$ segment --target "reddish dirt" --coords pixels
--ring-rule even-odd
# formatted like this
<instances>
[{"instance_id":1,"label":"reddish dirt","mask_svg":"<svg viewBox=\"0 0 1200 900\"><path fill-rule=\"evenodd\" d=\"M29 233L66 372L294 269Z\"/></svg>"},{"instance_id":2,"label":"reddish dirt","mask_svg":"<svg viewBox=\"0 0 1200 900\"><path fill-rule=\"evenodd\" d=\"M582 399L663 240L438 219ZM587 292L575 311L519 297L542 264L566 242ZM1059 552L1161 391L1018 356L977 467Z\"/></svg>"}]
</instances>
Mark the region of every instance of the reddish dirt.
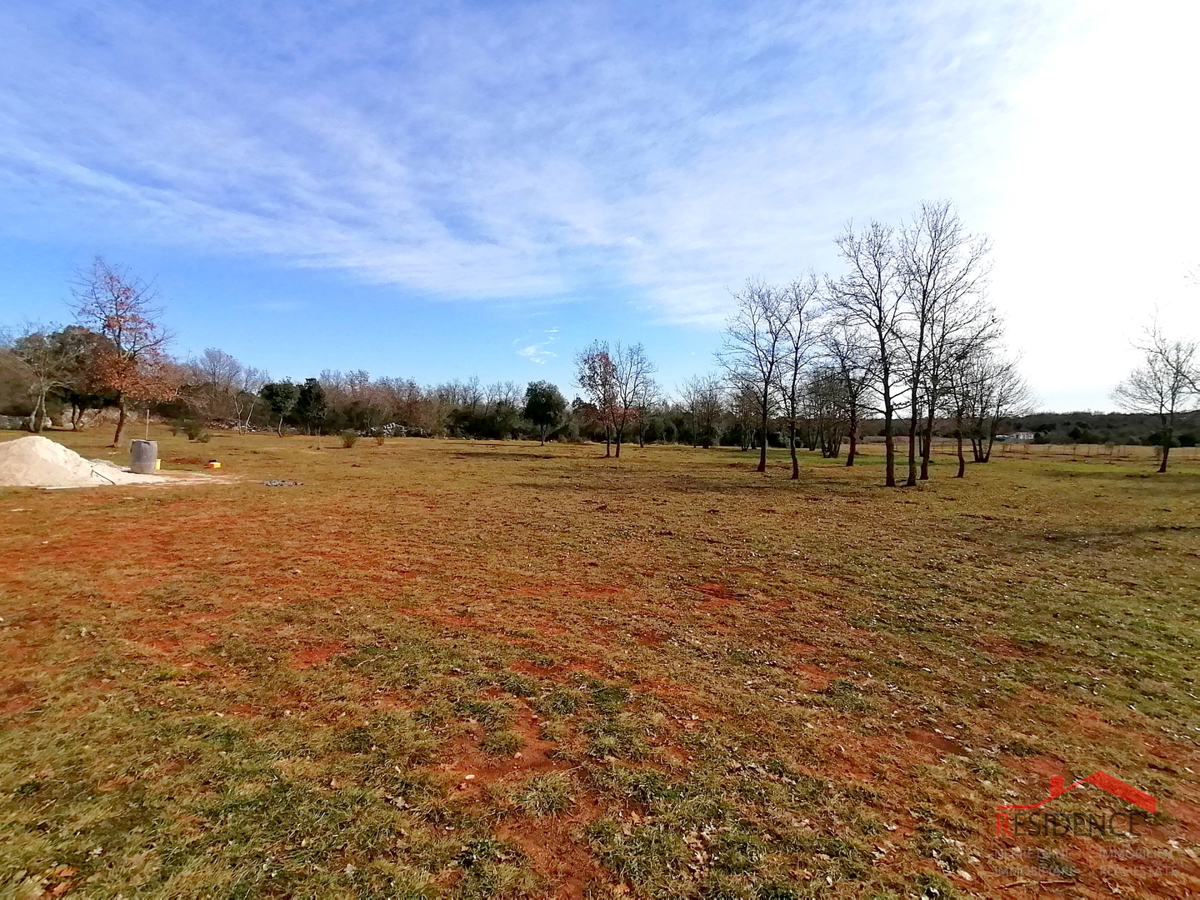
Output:
<instances>
[{"instance_id":1,"label":"reddish dirt","mask_svg":"<svg viewBox=\"0 0 1200 900\"><path fill-rule=\"evenodd\" d=\"M1021 657L1025 655L1012 641L1005 637L999 636L989 636L978 638L974 644L981 650L987 653L1003 657L1014 658Z\"/></svg>"},{"instance_id":2,"label":"reddish dirt","mask_svg":"<svg viewBox=\"0 0 1200 900\"><path fill-rule=\"evenodd\" d=\"M730 592L728 588L720 584L714 583L699 584L691 588L718 601L725 601L728 603L735 603L739 602L737 597Z\"/></svg>"},{"instance_id":3,"label":"reddish dirt","mask_svg":"<svg viewBox=\"0 0 1200 900\"><path fill-rule=\"evenodd\" d=\"M292 668L297 669L309 668L327 663L333 656L345 655L351 652L351 648L347 644L340 642L329 642L315 645L298 651L292 654L289 661Z\"/></svg>"},{"instance_id":4,"label":"reddish dirt","mask_svg":"<svg viewBox=\"0 0 1200 900\"><path fill-rule=\"evenodd\" d=\"M805 663L797 666L796 671L804 676L809 685L812 690L817 691L826 689L833 680L833 676L824 670L813 664Z\"/></svg>"},{"instance_id":5,"label":"reddish dirt","mask_svg":"<svg viewBox=\"0 0 1200 900\"><path fill-rule=\"evenodd\" d=\"M573 809L564 816L551 819L522 818L519 822L507 823L497 830L501 838L519 847L527 856L533 869L551 885L555 886L554 893L547 896L553 900L583 900L589 882L599 879L603 871L593 858L589 849L579 836L584 828L599 815L599 809L593 801L585 796L577 799Z\"/></svg>"},{"instance_id":6,"label":"reddish dirt","mask_svg":"<svg viewBox=\"0 0 1200 900\"><path fill-rule=\"evenodd\" d=\"M914 729L906 733L909 739L932 748L942 753L951 753L966 756L967 752L957 741L945 735L936 732L920 729Z\"/></svg>"},{"instance_id":7,"label":"reddish dirt","mask_svg":"<svg viewBox=\"0 0 1200 900\"><path fill-rule=\"evenodd\" d=\"M636 642L641 646L655 648L662 646L666 639L666 635L656 632L651 633L641 633L634 636Z\"/></svg>"},{"instance_id":8,"label":"reddish dirt","mask_svg":"<svg viewBox=\"0 0 1200 900\"><path fill-rule=\"evenodd\" d=\"M568 662L559 662L549 666L541 666L531 661L522 659L511 662L507 668L518 673L543 678L548 678L560 683L567 681L573 675L586 675L599 678L603 676L603 670L599 661L586 659Z\"/></svg>"},{"instance_id":9,"label":"reddish dirt","mask_svg":"<svg viewBox=\"0 0 1200 900\"><path fill-rule=\"evenodd\" d=\"M444 761L434 767L435 771L445 773L455 782L454 788L467 798L477 796L484 787L501 781L520 780L551 771L561 771L569 768L567 763L551 758L550 754L556 746L555 742L541 739L539 717L522 702L517 708L508 728L523 740L523 748L510 756L499 757L486 754L479 746L485 732L482 726L448 744L444 750Z\"/></svg>"}]
</instances>

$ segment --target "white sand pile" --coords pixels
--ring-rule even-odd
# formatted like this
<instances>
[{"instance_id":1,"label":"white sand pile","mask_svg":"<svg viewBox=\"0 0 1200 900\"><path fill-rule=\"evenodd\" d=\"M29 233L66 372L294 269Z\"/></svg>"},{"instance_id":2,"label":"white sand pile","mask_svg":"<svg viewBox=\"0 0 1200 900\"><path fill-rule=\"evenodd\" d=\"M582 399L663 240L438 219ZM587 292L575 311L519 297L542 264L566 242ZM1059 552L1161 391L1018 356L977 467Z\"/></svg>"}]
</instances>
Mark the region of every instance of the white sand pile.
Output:
<instances>
[{"instance_id":1,"label":"white sand pile","mask_svg":"<svg viewBox=\"0 0 1200 900\"><path fill-rule=\"evenodd\" d=\"M153 483L168 480L160 476L134 474L106 460L87 460L64 446L42 436L30 436L0 443L0 486L28 486L54 488L84 487L117 484Z\"/></svg>"}]
</instances>

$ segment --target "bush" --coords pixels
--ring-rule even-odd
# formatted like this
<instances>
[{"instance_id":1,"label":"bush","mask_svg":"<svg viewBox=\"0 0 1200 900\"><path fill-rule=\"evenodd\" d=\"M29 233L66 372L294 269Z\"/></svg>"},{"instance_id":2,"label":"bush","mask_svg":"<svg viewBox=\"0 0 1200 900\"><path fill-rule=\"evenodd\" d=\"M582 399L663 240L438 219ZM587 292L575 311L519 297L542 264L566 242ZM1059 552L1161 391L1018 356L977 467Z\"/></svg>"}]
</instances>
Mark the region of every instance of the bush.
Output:
<instances>
[{"instance_id":1,"label":"bush","mask_svg":"<svg viewBox=\"0 0 1200 900\"><path fill-rule=\"evenodd\" d=\"M172 422L170 427L172 435L177 435L182 432L190 441L199 441L206 442L208 438L203 426L199 421L190 419L183 419Z\"/></svg>"},{"instance_id":2,"label":"bush","mask_svg":"<svg viewBox=\"0 0 1200 900\"><path fill-rule=\"evenodd\" d=\"M349 449L353 447L359 438L358 432L351 430L341 431L340 436L343 448Z\"/></svg>"}]
</instances>

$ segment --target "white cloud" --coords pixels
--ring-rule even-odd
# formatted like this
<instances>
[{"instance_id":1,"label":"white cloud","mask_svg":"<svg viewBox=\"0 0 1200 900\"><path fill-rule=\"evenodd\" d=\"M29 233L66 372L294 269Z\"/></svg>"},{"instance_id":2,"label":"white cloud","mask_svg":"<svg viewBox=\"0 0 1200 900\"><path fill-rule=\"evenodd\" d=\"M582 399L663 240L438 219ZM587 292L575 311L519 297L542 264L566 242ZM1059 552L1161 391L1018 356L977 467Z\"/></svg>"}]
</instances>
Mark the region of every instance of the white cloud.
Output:
<instances>
[{"instance_id":1,"label":"white cloud","mask_svg":"<svg viewBox=\"0 0 1200 900\"><path fill-rule=\"evenodd\" d=\"M558 356L555 352L545 349L557 341L558 327L544 330L543 334L548 335L544 340L528 343L524 343L530 340L530 335L517 340L513 344L524 344L515 352L520 356L534 363L541 365Z\"/></svg>"},{"instance_id":2,"label":"white cloud","mask_svg":"<svg viewBox=\"0 0 1200 900\"><path fill-rule=\"evenodd\" d=\"M1199 262L1200 235L1190 216L1198 196L1188 130L1197 63L1188 42L1200 22L1185 4L990 2L859 2L847 4L765 4L724 11L697 5L534 4L497 10L317 9L254 3L172 8L170 18L132 2L80 8L66 16L33 1L0 9L7 51L0 61L0 183L9 207L0 227L27 236L117 230L129 237L201 250L278 256L299 266L332 267L439 299L481 298L541 302L583 291L616 293L670 323L710 327L721 321L729 305L727 290L752 275L783 279L809 267L835 267L831 237L851 218L899 219L923 199L955 197L969 224L996 236L995 300L1010 313L1013 334L1047 399L1087 394L1112 374L1077 358L1093 347L1124 361L1115 347L1153 301L1178 311L1184 326L1196 328L1194 294L1181 294L1182 270ZM549 341L527 341L516 352L546 362ZM1076 345L1074 363L1061 360L1066 344Z\"/></svg>"},{"instance_id":3,"label":"white cloud","mask_svg":"<svg viewBox=\"0 0 1200 900\"><path fill-rule=\"evenodd\" d=\"M607 12L605 6L477 13L312 21L249 7L242 22L165 21L120 4L74 27L101 29L75 35L30 13L7 22L20 48L0 70L0 177L32 206L53 198L63 214L122 226L152 239L209 248L281 255L301 265L342 267L370 280L396 283L434 296L501 297L558 295L583 286L630 286L674 321L706 321L726 307L725 285L753 273L793 271L805 247L824 242L845 217L912 200L873 194L880 179L904 178L929 149L911 147L914 132L943 124L956 101L941 101L926 111L914 92L978 91L998 56L998 39L984 38L976 65L950 59L961 43L987 30L939 5L914 17L891 5L861 4L852 12L762 7L739 15L670 7L637 23L635 11ZM260 54L223 46L237 27L262 29L262 44L282 49ZM978 8L977 16L995 28L1005 17ZM930 51L940 38L952 49Z\"/></svg>"}]
</instances>

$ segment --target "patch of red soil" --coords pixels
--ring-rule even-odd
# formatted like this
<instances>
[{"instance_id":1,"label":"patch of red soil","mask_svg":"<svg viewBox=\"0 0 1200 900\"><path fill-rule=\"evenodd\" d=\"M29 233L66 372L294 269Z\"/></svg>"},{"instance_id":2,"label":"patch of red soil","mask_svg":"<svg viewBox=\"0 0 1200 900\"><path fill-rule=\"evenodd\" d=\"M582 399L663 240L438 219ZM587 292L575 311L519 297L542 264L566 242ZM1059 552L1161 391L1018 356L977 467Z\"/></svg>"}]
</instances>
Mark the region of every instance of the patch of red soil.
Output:
<instances>
[{"instance_id":1,"label":"patch of red soil","mask_svg":"<svg viewBox=\"0 0 1200 900\"><path fill-rule=\"evenodd\" d=\"M1050 778L1059 777L1068 780L1072 779L1072 773L1068 765L1062 760L1055 757L1041 756L1021 757L1003 761L1007 767L1022 774L1035 775L1039 785L1048 787Z\"/></svg>"},{"instance_id":2,"label":"patch of red soil","mask_svg":"<svg viewBox=\"0 0 1200 900\"><path fill-rule=\"evenodd\" d=\"M812 690L816 691L825 690L833 680L833 676L818 666L806 663L797 666L796 671L803 676Z\"/></svg>"},{"instance_id":3,"label":"patch of red soil","mask_svg":"<svg viewBox=\"0 0 1200 900\"><path fill-rule=\"evenodd\" d=\"M1010 658L1021 657L1025 655L1012 641L1007 638L999 636L989 636L976 639L975 644L980 650L993 655Z\"/></svg>"},{"instance_id":4,"label":"patch of red soil","mask_svg":"<svg viewBox=\"0 0 1200 900\"><path fill-rule=\"evenodd\" d=\"M514 596L542 599L557 597L584 600L606 600L626 594L626 588L616 585L586 585L579 582L555 583L532 587L515 588L507 591Z\"/></svg>"},{"instance_id":5,"label":"patch of red soil","mask_svg":"<svg viewBox=\"0 0 1200 900\"><path fill-rule=\"evenodd\" d=\"M692 586L692 589L717 600L732 602L737 602L738 598L731 593L728 588L720 584L712 583L706 583L700 585Z\"/></svg>"},{"instance_id":6,"label":"patch of red soil","mask_svg":"<svg viewBox=\"0 0 1200 900\"><path fill-rule=\"evenodd\" d=\"M539 737L540 725L539 717L523 704L518 707L508 728L522 739L523 747L512 756L498 757L489 755L480 749L480 739L484 736L482 727L451 742L443 751L445 761L435 767L435 771L444 773L457 782L456 789L465 797L475 797L485 786L513 778L522 779L547 772L565 770L570 767L566 762L551 758L550 754L557 744Z\"/></svg>"},{"instance_id":7,"label":"patch of red soil","mask_svg":"<svg viewBox=\"0 0 1200 900\"><path fill-rule=\"evenodd\" d=\"M604 871L592 856L588 847L579 838L583 829L599 816L599 808L591 798L584 796L577 799L573 810L564 817L540 819L524 818L518 822L502 825L497 832L500 838L519 847L526 855L534 871L546 881L552 892L545 895L552 900L582 900L590 882L598 880Z\"/></svg>"},{"instance_id":8,"label":"patch of red soil","mask_svg":"<svg viewBox=\"0 0 1200 900\"><path fill-rule=\"evenodd\" d=\"M792 642L787 645L786 650L790 653L801 656L810 656L819 652L818 648L810 644L799 642Z\"/></svg>"},{"instance_id":9,"label":"patch of red soil","mask_svg":"<svg viewBox=\"0 0 1200 900\"><path fill-rule=\"evenodd\" d=\"M571 662L561 662L548 666L542 666L526 659L519 659L509 664L508 668L515 672L541 678L548 678L559 683L566 681L573 675L580 674L599 678L603 676L603 669L597 660L579 660Z\"/></svg>"},{"instance_id":10,"label":"patch of red soil","mask_svg":"<svg viewBox=\"0 0 1200 900\"><path fill-rule=\"evenodd\" d=\"M637 685L640 690L654 694L660 698L674 700L690 700L694 695L692 689L687 685L664 678L640 680Z\"/></svg>"},{"instance_id":11,"label":"patch of red soil","mask_svg":"<svg viewBox=\"0 0 1200 900\"><path fill-rule=\"evenodd\" d=\"M0 701L0 718L16 715L26 711L34 706L35 702L33 697L29 695L18 695Z\"/></svg>"},{"instance_id":12,"label":"patch of red soil","mask_svg":"<svg viewBox=\"0 0 1200 900\"><path fill-rule=\"evenodd\" d=\"M290 666L294 669L300 669L309 668L327 663L334 655L347 655L350 651L350 647L342 642L330 642L312 646L298 651L292 654L290 660Z\"/></svg>"},{"instance_id":13,"label":"patch of red soil","mask_svg":"<svg viewBox=\"0 0 1200 900\"><path fill-rule=\"evenodd\" d=\"M966 750L953 738L937 732L920 729L914 729L907 732L907 737L913 741L932 748L942 753L951 753L962 756L968 755Z\"/></svg>"}]
</instances>

